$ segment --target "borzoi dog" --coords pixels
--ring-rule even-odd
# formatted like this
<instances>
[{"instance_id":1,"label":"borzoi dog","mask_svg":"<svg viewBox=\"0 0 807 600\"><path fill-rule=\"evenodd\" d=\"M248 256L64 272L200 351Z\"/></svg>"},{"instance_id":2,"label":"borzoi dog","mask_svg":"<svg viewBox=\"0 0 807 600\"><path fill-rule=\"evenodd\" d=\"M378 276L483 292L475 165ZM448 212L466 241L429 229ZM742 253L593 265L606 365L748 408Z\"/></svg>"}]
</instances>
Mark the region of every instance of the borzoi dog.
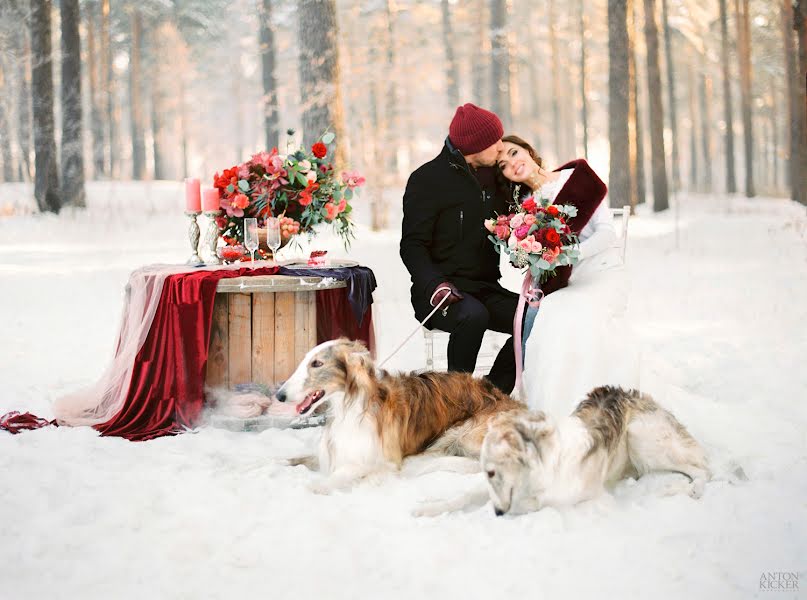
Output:
<instances>
[{"instance_id":1,"label":"borzoi dog","mask_svg":"<svg viewBox=\"0 0 807 600\"><path fill-rule=\"evenodd\" d=\"M593 389L570 416L555 423L552 418L542 413L513 415L504 415L492 421L483 445L480 461L496 514L529 512L548 506L566 506L597 497L604 491L605 486L629 475L638 476L654 471L670 471L682 473L690 479L689 495L697 498L702 494L705 482L711 477L703 449L672 414L662 408L648 395L607 386Z\"/></svg>"},{"instance_id":2,"label":"borzoi dog","mask_svg":"<svg viewBox=\"0 0 807 600\"><path fill-rule=\"evenodd\" d=\"M368 475L399 469L404 458L427 450L436 454L478 458L489 420L503 411L524 410L525 406L495 388L488 380L473 378L470 374L453 372L392 375L376 368L367 348L360 343L342 339L323 343L311 350L276 394L278 401L294 403L298 414L305 415L326 404L327 416L318 451L318 468L329 476L328 483L315 489L321 492L347 487ZM303 459L292 463L313 466L313 462Z\"/></svg>"},{"instance_id":3,"label":"borzoi dog","mask_svg":"<svg viewBox=\"0 0 807 600\"><path fill-rule=\"evenodd\" d=\"M567 506L598 497L607 486L627 476L639 476L654 471L670 471L685 474L690 480L687 490L692 497L700 497L705 484L711 477L704 450L671 413L662 408L649 395L608 386L593 389L571 415L557 422L542 412L514 412L498 415L489 421L489 430L484 440L479 461L487 483L487 496L477 490L457 499L428 504L414 513L419 516L430 516L462 508L472 502L484 503L488 494L497 515L526 513L548 506Z\"/></svg>"}]
</instances>

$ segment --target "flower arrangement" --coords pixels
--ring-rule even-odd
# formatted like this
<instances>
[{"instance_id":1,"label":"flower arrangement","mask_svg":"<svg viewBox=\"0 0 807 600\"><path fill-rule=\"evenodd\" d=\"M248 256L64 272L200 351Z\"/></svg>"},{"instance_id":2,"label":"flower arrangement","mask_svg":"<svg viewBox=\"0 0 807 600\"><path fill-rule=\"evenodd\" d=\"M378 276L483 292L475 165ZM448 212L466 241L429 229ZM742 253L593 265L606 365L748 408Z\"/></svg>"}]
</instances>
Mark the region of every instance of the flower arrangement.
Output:
<instances>
[{"instance_id":1,"label":"flower arrangement","mask_svg":"<svg viewBox=\"0 0 807 600\"><path fill-rule=\"evenodd\" d=\"M333 163L328 160L329 146L336 136L328 131L307 150L300 148L285 155L279 154L277 148L255 154L248 161L215 174L213 185L219 190L222 215L217 218L220 241L236 250L244 245L244 217L258 218L258 227L264 227L268 217L280 218L281 239L283 246L301 232L313 236L316 227L323 223L331 224L347 248L354 237L350 203L356 189L366 181L356 172L343 172L337 177ZM267 255L262 248L257 252L263 259ZM234 256L232 248L225 253Z\"/></svg>"},{"instance_id":2,"label":"flower arrangement","mask_svg":"<svg viewBox=\"0 0 807 600\"><path fill-rule=\"evenodd\" d=\"M514 266L523 269L527 267L532 278L540 283L544 283L554 275L556 267L577 264L579 257L578 236L570 231L567 221L577 214L577 207L570 205L554 205L546 198L531 196L511 208L511 214L499 216L485 221L485 227L491 233L488 237L499 253L505 252Z\"/></svg>"}]
</instances>

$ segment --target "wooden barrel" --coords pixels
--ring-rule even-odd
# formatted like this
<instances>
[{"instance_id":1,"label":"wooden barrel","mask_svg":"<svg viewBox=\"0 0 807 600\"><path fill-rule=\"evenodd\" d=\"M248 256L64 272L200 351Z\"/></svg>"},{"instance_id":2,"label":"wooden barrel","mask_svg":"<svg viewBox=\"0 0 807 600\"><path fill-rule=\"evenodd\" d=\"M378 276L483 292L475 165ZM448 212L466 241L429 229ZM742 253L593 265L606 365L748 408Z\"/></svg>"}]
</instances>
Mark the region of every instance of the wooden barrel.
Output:
<instances>
[{"instance_id":1,"label":"wooden barrel","mask_svg":"<svg viewBox=\"0 0 807 600\"><path fill-rule=\"evenodd\" d=\"M218 284L214 307L206 376L207 386L232 388L240 383L257 383L275 386L288 378L308 351L316 345L316 290L346 288L346 282L320 278L272 275L223 279Z\"/></svg>"}]
</instances>

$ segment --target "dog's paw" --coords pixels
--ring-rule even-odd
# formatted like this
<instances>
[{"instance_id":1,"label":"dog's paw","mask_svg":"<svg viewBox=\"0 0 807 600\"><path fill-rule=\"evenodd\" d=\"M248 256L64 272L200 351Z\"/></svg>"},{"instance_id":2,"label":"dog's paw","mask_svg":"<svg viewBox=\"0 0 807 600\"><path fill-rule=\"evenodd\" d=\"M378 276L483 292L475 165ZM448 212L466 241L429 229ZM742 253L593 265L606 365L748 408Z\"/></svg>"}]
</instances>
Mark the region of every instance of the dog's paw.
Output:
<instances>
[{"instance_id":1,"label":"dog's paw","mask_svg":"<svg viewBox=\"0 0 807 600\"><path fill-rule=\"evenodd\" d=\"M690 485L689 496L694 499L698 499L702 497L705 487L705 480L701 479L695 479Z\"/></svg>"},{"instance_id":2,"label":"dog's paw","mask_svg":"<svg viewBox=\"0 0 807 600\"><path fill-rule=\"evenodd\" d=\"M439 502L425 502L411 511L411 516L418 518L432 518L446 513L444 500Z\"/></svg>"},{"instance_id":3,"label":"dog's paw","mask_svg":"<svg viewBox=\"0 0 807 600\"><path fill-rule=\"evenodd\" d=\"M309 489L313 494L320 495L331 495L334 490L333 486L326 482L318 482L308 485Z\"/></svg>"}]
</instances>

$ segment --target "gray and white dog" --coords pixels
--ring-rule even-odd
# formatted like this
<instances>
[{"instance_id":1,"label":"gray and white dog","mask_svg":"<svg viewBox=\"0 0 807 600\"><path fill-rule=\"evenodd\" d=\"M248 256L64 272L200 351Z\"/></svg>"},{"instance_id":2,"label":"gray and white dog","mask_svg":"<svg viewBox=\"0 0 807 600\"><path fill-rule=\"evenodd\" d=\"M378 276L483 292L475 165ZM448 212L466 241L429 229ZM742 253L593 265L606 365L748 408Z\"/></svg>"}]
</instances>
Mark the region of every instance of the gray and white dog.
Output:
<instances>
[{"instance_id":1,"label":"gray and white dog","mask_svg":"<svg viewBox=\"0 0 807 600\"><path fill-rule=\"evenodd\" d=\"M634 390L606 386L593 389L571 415L557 421L542 412L510 411L497 415L489 421L480 456L480 464L486 480L486 490L479 489L452 500L427 503L414 512L415 516L431 516L464 508L472 504L483 505L489 497L497 515L526 513L550 506L568 506L597 497L611 484L627 476L637 477L653 471L669 471L681 473L690 478L686 489L693 498L699 497L711 475L704 450L672 414L658 405L650 396Z\"/></svg>"},{"instance_id":2,"label":"gray and white dog","mask_svg":"<svg viewBox=\"0 0 807 600\"><path fill-rule=\"evenodd\" d=\"M543 413L526 412L502 414L491 420L482 448L480 462L487 480L489 494L497 515L508 513L515 514L538 510L546 506L566 506L594 498L602 493L606 486L628 476L640 476L653 471L670 471L685 474L689 479L688 494L698 499L711 475L703 448L671 413L659 406L649 395L616 387L605 386L593 389L570 416L557 422Z\"/></svg>"}]
</instances>

